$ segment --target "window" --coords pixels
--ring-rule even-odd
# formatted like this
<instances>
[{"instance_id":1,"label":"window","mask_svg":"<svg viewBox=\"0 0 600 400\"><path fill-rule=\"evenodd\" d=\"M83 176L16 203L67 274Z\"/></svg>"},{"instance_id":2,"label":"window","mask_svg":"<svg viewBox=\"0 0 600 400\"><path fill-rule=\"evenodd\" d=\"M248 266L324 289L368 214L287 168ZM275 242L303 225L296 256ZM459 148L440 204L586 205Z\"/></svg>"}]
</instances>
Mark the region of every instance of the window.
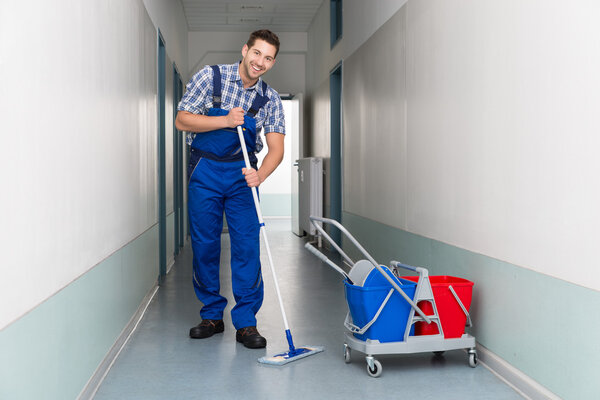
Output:
<instances>
[{"instance_id":1,"label":"window","mask_svg":"<svg viewBox=\"0 0 600 400\"><path fill-rule=\"evenodd\" d=\"M342 36L342 0L330 0L331 11L330 14L331 22L330 20L331 40L331 48L335 45Z\"/></svg>"}]
</instances>

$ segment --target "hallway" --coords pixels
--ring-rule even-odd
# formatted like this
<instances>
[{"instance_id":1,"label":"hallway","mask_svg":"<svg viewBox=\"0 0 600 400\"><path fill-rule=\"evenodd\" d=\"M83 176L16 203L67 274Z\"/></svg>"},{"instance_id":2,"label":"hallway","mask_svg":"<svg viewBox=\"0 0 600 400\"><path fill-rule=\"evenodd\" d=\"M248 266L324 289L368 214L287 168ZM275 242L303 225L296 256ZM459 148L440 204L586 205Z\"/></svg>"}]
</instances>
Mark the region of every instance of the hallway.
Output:
<instances>
[{"instance_id":1,"label":"hallway","mask_svg":"<svg viewBox=\"0 0 600 400\"><path fill-rule=\"evenodd\" d=\"M562 400L598 400L600 391L600 256L599 118L600 90L600 2L396 0L127 0L111 1L36 0L24 2L0 0L0 76L2 121L0 179L2 184L0 250L3 259L0 286L0 399L86 400L98 390L99 399L156 398L370 398L519 398ZM288 349L269 271L265 262L266 300L259 316L259 330L268 338L267 350L251 351L238 344L228 314L224 334L204 340L190 340L188 330L199 323L199 305L192 287L188 224L187 133L174 126L179 102L193 76L205 66L238 63L251 33L262 28L277 33L281 47L274 67L264 74L264 82L295 104L299 114L283 112L298 134L286 136L288 163L280 181L269 176L276 189L260 188L264 216L289 216L296 206L289 197L306 195L312 213L336 218L383 264L393 259L429 268L430 274L462 277L475 283L471 331L486 367L469 368L466 354L455 351L438 360L430 354L381 357L383 373L379 379L368 377L364 357L356 352L350 365L343 363L344 319L347 309L341 277L302 248L304 240L292 235L284 219L267 221L291 328L298 345L324 345L325 352L278 368L257 364L257 358ZM291 164L300 159L319 160L323 167L314 183L315 193L299 188L303 177ZM228 268L224 267L223 291L231 298ZM99 383L115 353L121 352L100 388Z\"/></svg>"},{"instance_id":2,"label":"hallway","mask_svg":"<svg viewBox=\"0 0 600 400\"><path fill-rule=\"evenodd\" d=\"M447 352L442 359L429 354L379 357L384 373L376 379L367 376L365 358L356 351L352 356L352 363L345 364L343 358L343 321L347 310L342 281L339 275L303 248L304 240L291 233L289 219L273 219L265 221L292 334L296 345L324 345L325 352L279 367L258 364L257 358L287 350L287 343L264 248L261 254L265 284L265 301L258 315L259 330L269 341L266 349L250 350L235 341L235 333L229 314L232 304L229 268L229 235L222 235L222 266L221 279L222 291L229 301L225 316L225 332L204 340L193 340L188 337L188 329L200 321L198 314L199 305L195 297L190 280L192 255L190 247L186 246L150 304L144 316L107 375L95 396L95 400L116 399L195 399L208 398L231 399L390 399L418 397L424 399L518 399L522 397L484 367L469 368L466 354L460 351Z\"/></svg>"}]
</instances>

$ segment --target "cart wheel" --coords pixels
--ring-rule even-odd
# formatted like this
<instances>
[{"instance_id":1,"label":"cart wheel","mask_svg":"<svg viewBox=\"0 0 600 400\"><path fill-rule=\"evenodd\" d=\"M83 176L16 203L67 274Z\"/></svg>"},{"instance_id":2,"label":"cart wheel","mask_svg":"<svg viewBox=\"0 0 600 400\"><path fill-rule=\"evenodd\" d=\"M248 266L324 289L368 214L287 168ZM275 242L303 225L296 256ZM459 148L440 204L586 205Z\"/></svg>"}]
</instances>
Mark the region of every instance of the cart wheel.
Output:
<instances>
[{"instance_id":1,"label":"cart wheel","mask_svg":"<svg viewBox=\"0 0 600 400\"><path fill-rule=\"evenodd\" d=\"M382 368L381 363L377 360L373 359L373 370L367 363L367 371L370 376L375 378L380 376L382 372Z\"/></svg>"},{"instance_id":2,"label":"cart wheel","mask_svg":"<svg viewBox=\"0 0 600 400\"><path fill-rule=\"evenodd\" d=\"M443 355L446 352L444 351L434 351L433 354L438 357Z\"/></svg>"},{"instance_id":3,"label":"cart wheel","mask_svg":"<svg viewBox=\"0 0 600 400\"><path fill-rule=\"evenodd\" d=\"M475 351L470 351L469 354L469 366L473 368L477 367L478 361L477 355Z\"/></svg>"},{"instance_id":4,"label":"cart wheel","mask_svg":"<svg viewBox=\"0 0 600 400\"><path fill-rule=\"evenodd\" d=\"M344 344L344 360L346 364L351 363L351 348L346 344Z\"/></svg>"}]
</instances>

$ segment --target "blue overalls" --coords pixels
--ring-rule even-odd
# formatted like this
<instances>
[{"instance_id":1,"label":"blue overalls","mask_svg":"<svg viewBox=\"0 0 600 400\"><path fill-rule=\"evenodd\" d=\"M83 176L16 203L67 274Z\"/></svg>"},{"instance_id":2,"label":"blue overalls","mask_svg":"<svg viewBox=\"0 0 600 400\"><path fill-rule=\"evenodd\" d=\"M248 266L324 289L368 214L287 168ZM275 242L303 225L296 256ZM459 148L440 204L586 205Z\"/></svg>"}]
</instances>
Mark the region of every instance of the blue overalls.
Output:
<instances>
[{"instance_id":1,"label":"blue overalls","mask_svg":"<svg viewBox=\"0 0 600 400\"><path fill-rule=\"evenodd\" d=\"M222 320L227 301L220 293L219 273L223 211L226 215L231 244L231 269L233 293L236 303L231 312L232 322L236 329L257 325L255 315L261 307L263 299L263 284L260 260L260 228L250 188L247 184L242 171L245 165L237 132L234 127L196 134L192 145L190 161L188 167L188 203L193 255L193 284L197 297L203 304L200 314L202 319ZM266 95L267 84L263 81L263 96L257 93L250 109L244 117L243 131L252 166L256 169L257 158L254 154L257 134L255 115L270 100ZM213 107L208 111L209 116L227 115L229 111L221 109L221 79L219 67L213 65Z\"/></svg>"}]
</instances>

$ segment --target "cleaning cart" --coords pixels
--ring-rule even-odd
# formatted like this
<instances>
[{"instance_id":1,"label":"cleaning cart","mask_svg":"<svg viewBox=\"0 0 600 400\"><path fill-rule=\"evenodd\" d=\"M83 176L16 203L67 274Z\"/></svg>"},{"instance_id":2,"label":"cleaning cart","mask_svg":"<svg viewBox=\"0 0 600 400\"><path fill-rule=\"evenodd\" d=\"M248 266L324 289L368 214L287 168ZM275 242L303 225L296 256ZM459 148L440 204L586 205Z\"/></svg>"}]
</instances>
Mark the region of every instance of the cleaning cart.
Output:
<instances>
[{"instance_id":1,"label":"cleaning cart","mask_svg":"<svg viewBox=\"0 0 600 400\"><path fill-rule=\"evenodd\" d=\"M432 352L438 356L449 350L467 349L469 366L476 367L477 357L475 338L464 331L466 326L473 326L469 313L473 283L465 279L448 276L429 276L427 268L411 266L392 260L389 267L378 264L351 234L337 221L325 218L310 216L311 221L321 236L329 242L352 267L348 274L308 242L305 247L319 258L344 276L345 294L349 309L344 324L346 328L344 348L344 359L346 363L351 363L351 351L356 350L366 355L367 371L372 378L382 374L382 365L374 356L385 354L405 354ZM355 263L323 229L323 223L334 225L353 243L366 258ZM418 276L402 276L402 270L414 272Z\"/></svg>"}]
</instances>

